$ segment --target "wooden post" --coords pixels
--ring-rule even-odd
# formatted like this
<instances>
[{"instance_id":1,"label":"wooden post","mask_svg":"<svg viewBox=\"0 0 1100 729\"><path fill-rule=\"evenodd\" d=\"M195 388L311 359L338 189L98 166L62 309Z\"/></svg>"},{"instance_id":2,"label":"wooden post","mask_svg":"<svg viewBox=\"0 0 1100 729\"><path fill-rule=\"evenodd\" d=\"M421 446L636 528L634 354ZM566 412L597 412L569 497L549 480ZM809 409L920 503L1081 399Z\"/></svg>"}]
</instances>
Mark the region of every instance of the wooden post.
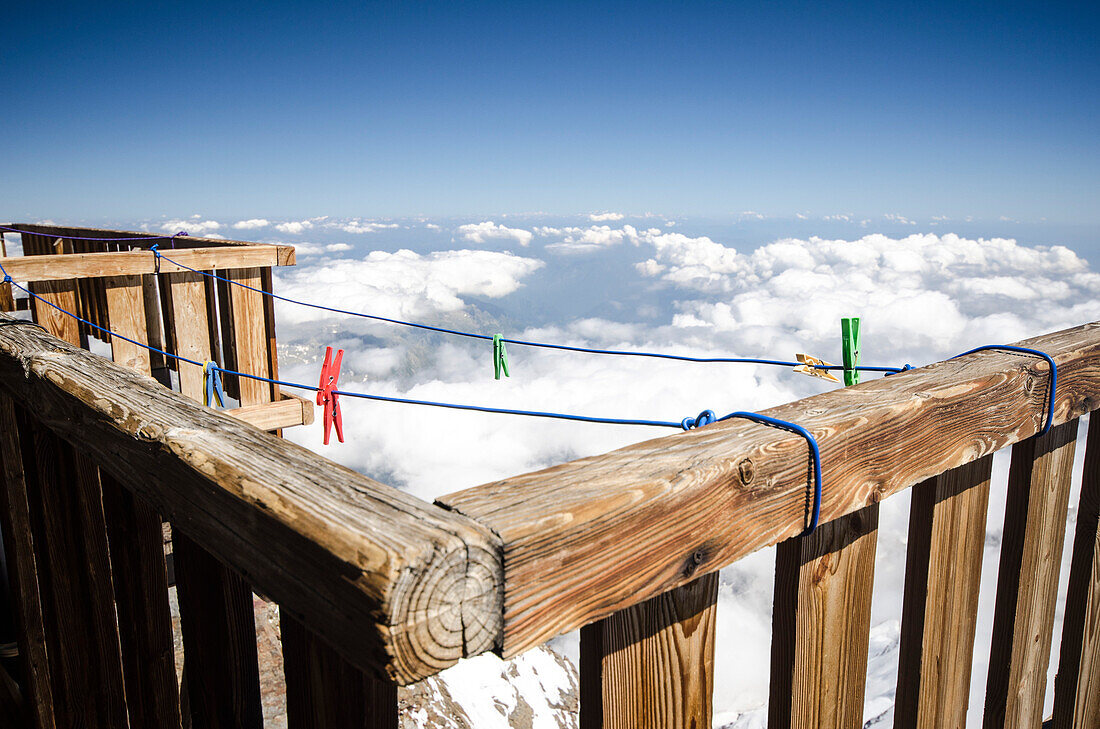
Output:
<instances>
[{"instance_id":1,"label":"wooden post","mask_svg":"<svg viewBox=\"0 0 1100 729\"><path fill-rule=\"evenodd\" d=\"M1033 437L1013 447L1000 563L984 721L986 729L1036 727L1043 723L1043 705L1068 504L1068 498L1078 420L1074 419L1054 428L1046 434Z\"/></svg>"},{"instance_id":2,"label":"wooden post","mask_svg":"<svg viewBox=\"0 0 1100 729\"><path fill-rule=\"evenodd\" d=\"M50 677L44 616L39 589L39 575L32 534L32 526L24 464L24 447L11 398L0 394L0 456L4 480L0 487L0 521L17 630L25 703L35 729L55 729L54 703Z\"/></svg>"},{"instance_id":3,"label":"wooden post","mask_svg":"<svg viewBox=\"0 0 1100 729\"><path fill-rule=\"evenodd\" d=\"M131 729L177 727L181 724L168 587L161 518L145 501L105 473L101 477L104 507L110 543ZM145 299L141 275L104 279L108 323L115 333L141 344L147 343ZM149 350L115 335L111 342L114 361L144 374L151 374Z\"/></svg>"},{"instance_id":4,"label":"wooden post","mask_svg":"<svg viewBox=\"0 0 1100 729\"><path fill-rule=\"evenodd\" d=\"M992 454L918 484L914 489L910 518L901 633L900 657L894 720L896 729L942 728L949 729L965 727L969 702L971 671L992 462Z\"/></svg>"},{"instance_id":5,"label":"wooden post","mask_svg":"<svg viewBox=\"0 0 1100 729\"><path fill-rule=\"evenodd\" d=\"M270 377L270 358L267 331L265 324L265 297L259 292L233 285L229 288L232 317L232 336L235 346L236 371L263 377ZM247 378L238 378L239 399L242 406L253 405L270 402L274 399L272 385L263 381ZM230 269L227 278L259 290L263 283L261 269Z\"/></svg>"},{"instance_id":6,"label":"wooden post","mask_svg":"<svg viewBox=\"0 0 1100 729\"><path fill-rule=\"evenodd\" d=\"M393 682L372 678L349 664L330 647L284 610L280 614L280 624L286 681L287 717L290 729L395 729L399 726L397 688Z\"/></svg>"},{"instance_id":7,"label":"wooden post","mask_svg":"<svg viewBox=\"0 0 1100 729\"><path fill-rule=\"evenodd\" d=\"M1090 417L1081 493L1069 580L1058 671L1056 676L1053 721L1054 729L1083 729L1100 726L1100 412L1094 412Z\"/></svg>"},{"instance_id":8,"label":"wooden post","mask_svg":"<svg viewBox=\"0 0 1100 729\"><path fill-rule=\"evenodd\" d=\"M877 540L878 504L874 504L819 526L812 535L790 539L778 545L773 619L769 729L857 729L862 727L870 622L870 610Z\"/></svg>"},{"instance_id":9,"label":"wooden post","mask_svg":"<svg viewBox=\"0 0 1100 729\"><path fill-rule=\"evenodd\" d=\"M582 628L580 670L580 729L682 729L710 726L712 713L714 645L717 606L718 572L713 572L696 580ZM685 568L694 571L701 558L691 555Z\"/></svg>"}]
</instances>

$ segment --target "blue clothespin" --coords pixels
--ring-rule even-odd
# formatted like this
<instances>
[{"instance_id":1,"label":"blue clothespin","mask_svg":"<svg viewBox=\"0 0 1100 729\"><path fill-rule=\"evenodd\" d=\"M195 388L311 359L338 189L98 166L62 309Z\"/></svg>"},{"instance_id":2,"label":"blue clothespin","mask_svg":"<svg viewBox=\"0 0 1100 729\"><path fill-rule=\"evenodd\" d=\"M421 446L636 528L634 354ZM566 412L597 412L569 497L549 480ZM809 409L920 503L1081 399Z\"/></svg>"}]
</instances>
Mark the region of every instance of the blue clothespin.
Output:
<instances>
[{"instance_id":1,"label":"blue clothespin","mask_svg":"<svg viewBox=\"0 0 1100 729\"><path fill-rule=\"evenodd\" d=\"M502 335L497 334L493 336L493 359L495 379L499 380L503 371L504 376L510 377L505 346Z\"/></svg>"},{"instance_id":2,"label":"blue clothespin","mask_svg":"<svg viewBox=\"0 0 1100 729\"><path fill-rule=\"evenodd\" d=\"M203 366L204 381L205 387L205 405L209 407L214 407L214 402L216 398L218 407L224 408L226 399L220 375L220 370L214 361L207 361Z\"/></svg>"}]
</instances>

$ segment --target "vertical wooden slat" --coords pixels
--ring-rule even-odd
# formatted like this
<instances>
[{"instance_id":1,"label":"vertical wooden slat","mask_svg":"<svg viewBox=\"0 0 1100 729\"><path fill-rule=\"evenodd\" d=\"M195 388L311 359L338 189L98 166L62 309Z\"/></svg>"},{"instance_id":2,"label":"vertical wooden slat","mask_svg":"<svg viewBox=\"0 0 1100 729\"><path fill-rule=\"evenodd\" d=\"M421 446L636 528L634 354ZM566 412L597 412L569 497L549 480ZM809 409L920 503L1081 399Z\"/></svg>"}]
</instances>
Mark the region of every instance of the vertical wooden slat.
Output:
<instances>
[{"instance_id":1,"label":"vertical wooden slat","mask_svg":"<svg viewBox=\"0 0 1100 729\"><path fill-rule=\"evenodd\" d=\"M43 611L39 590L38 568L35 553L23 460L24 451L11 398L0 394L0 462L2 462L4 481L0 490L0 520L17 629L25 703L35 729L55 729L54 704L51 687Z\"/></svg>"},{"instance_id":2,"label":"vertical wooden slat","mask_svg":"<svg viewBox=\"0 0 1100 729\"><path fill-rule=\"evenodd\" d=\"M232 308L230 298L230 288L234 288L224 280L218 279L216 283L218 302L218 311L222 345L223 367L232 370L238 370L232 316ZM226 376L223 382L227 394L239 399L239 392L237 378L232 376ZM229 271L218 271L219 275L224 279L229 275Z\"/></svg>"},{"instance_id":3,"label":"vertical wooden slat","mask_svg":"<svg viewBox=\"0 0 1100 729\"><path fill-rule=\"evenodd\" d=\"M180 606L185 657L185 686L191 725L195 729L261 727L262 723L255 628L251 592L242 579L186 536L180 525L173 525L173 550L178 601ZM200 274L183 273L169 275L172 322L179 354L200 362L210 359L210 344L205 285ZM201 402L204 394L201 368L186 363L179 363L181 391L186 396Z\"/></svg>"},{"instance_id":4,"label":"vertical wooden slat","mask_svg":"<svg viewBox=\"0 0 1100 729\"><path fill-rule=\"evenodd\" d=\"M580 691L580 726L584 729L672 728L709 727L711 723L713 686L714 644L717 606L718 573L714 572L581 629Z\"/></svg>"},{"instance_id":5,"label":"vertical wooden slat","mask_svg":"<svg viewBox=\"0 0 1100 729\"><path fill-rule=\"evenodd\" d=\"M43 300L35 299L31 307L34 321L46 328L50 333L72 344L86 348L86 340L77 321L54 307L59 307L65 311L75 313L77 309L77 288L74 279L53 281L35 282L30 284L30 290Z\"/></svg>"},{"instance_id":6,"label":"vertical wooden slat","mask_svg":"<svg viewBox=\"0 0 1100 729\"><path fill-rule=\"evenodd\" d=\"M398 729L398 705L396 684L376 679L351 666L332 649L283 610L280 617L280 623L286 679L287 715L289 729Z\"/></svg>"},{"instance_id":7,"label":"vertical wooden slat","mask_svg":"<svg viewBox=\"0 0 1100 729\"><path fill-rule=\"evenodd\" d=\"M263 727L252 594L242 579L186 536L178 526L173 526L173 539L177 589L185 651L184 678L192 729L259 729Z\"/></svg>"},{"instance_id":8,"label":"vertical wooden slat","mask_svg":"<svg viewBox=\"0 0 1100 729\"><path fill-rule=\"evenodd\" d=\"M901 633L899 669L895 709L894 729L960 729L966 725L980 578L986 530L992 454L914 486L910 518Z\"/></svg>"},{"instance_id":9,"label":"vertical wooden slat","mask_svg":"<svg viewBox=\"0 0 1100 729\"><path fill-rule=\"evenodd\" d=\"M274 300L270 295L262 297L264 313L264 327L267 343L268 369L271 378L278 379L279 370L275 321ZM272 270L269 266L261 270L262 291L269 292L273 291ZM279 386L272 385L272 400L279 400Z\"/></svg>"},{"instance_id":10,"label":"vertical wooden slat","mask_svg":"<svg viewBox=\"0 0 1100 729\"><path fill-rule=\"evenodd\" d=\"M242 373L266 377L270 376L269 346L265 321L265 298L260 292L233 285L230 289L230 303L232 310L233 340L235 345L237 370ZM242 406L262 404L273 400L272 384L249 378L239 378L240 401ZM228 276L231 280L256 289L262 286L261 269L229 269Z\"/></svg>"},{"instance_id":11,"label":"vertical wooden slat","mask_svg":"<svg viewBox=\"0 0 1100 729\"><path fill-rule=\"evenodd\" d=\"M165 342L163 326L163 320L160 309L160 297L158 291L157 276L151 274L141 275L145 316L146 316L145 330L149 344L159 350L165 350ZM151 372L154 378L166 386L170 386L170 378L167 373L168 367L164 356L158 352L149 352Z\"/></svg>"},{"instance_id":12,"label":"vertical wooden slat","mask_svg":"<svg viewBox=\"0 0 1100 729\"><path fill-rule=\"evenodd\" d=\"M1013 446L1000 562L984 720L985 728L1037 727L1042 723L1047 670L1051 646L1060 564L1064 539L1070 481L1078 421L1074 420L1053 428L1048 434L1034 437Z\"/></svg>"},{"instance_id":13,"label":"vertical wooden slat","mask_svg":"<svg viewBox=\"0 0 1100 729\"><path fill-rule=\"evenodd\" d=\"M24 444L24 464L34 463L34 478L27 478L39 574L56 717L59 725L114 728L126 725L125 695L119 640L98 475L95 466L52 433L15 410L20 429L31 436Z\"/></svg>"},{"instance_id":14,"label":"vertical wooden slat","mask_svg":"<svg viewBox=\"0 0 1100 729\"><path fill-rule=\"evenodd\" d=\"M1053 721L1055 729L1082 729L1100 727L1100 412L1094 412L1090 417L1080 500L1069 580L1058 671L1056 676Z\"/></svg>"},{"instance_id":15,"label":"vertical wooden slat","mask_svg":"<svg viewBox=\"0 0 1100 729\"><path fill-rule=\"evenodd\" d=\"M170 605L160 516L144 501L106 474L101 474L120 630L131 729L167 729L180 726L179 694L176 679ZM110 329L138 343L147 343L145 301L142 278L138 276L106 278L103 283ZM111 339L113 360L145 374L151 373L148 350L116 336Z\"/></svg>"},{"instance_id":16,"label":"vertical wooden slat","mask_svg":"<svg viewBox=\"0 0 1100 729\"><path fill-rule=\"evenodd\" d=\"M0 283L0 311L10 312L15 310L15 304L12 287L10 283ZM7 253L6 243L3 233L0 231L0 258L7 258Z\"/></svg>"},{"instance_id":17,"label":"vertical wooden slat","mask_svg":"<svg viewBox=\"0 0 1100 729\"><path fill-rule=\"evenodd\" d=\"M855 729L862 728L869 638L871 600L877 539L878 505L874 504L821 526L809 537L797 537L778 545L773 619L769 729Z\"/></svg>"}]
</instances>

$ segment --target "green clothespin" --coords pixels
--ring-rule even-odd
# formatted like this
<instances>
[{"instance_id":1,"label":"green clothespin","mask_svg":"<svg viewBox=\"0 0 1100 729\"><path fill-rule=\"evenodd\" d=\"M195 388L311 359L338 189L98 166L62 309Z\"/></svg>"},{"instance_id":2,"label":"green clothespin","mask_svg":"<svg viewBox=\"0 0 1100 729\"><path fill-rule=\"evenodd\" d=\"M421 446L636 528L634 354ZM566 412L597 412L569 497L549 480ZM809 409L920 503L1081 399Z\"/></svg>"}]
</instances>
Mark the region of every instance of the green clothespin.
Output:
<instances>
[{"instance_id":1,"label":"green clothespin","mask_svg":"<svg viewBox=\"0 0 1100 729\"><path fill-rule=\"evenodd\" d=\"M499 380L503 371L504 376L510 377L505 344L500 334L493 335L493 359L495 379Z\"/></svg>"},{"instance_id":2,"label":"green clothespin","mask_svg":"<svg viewBox=\"0 0 1100 729\"><path fill-rule=\"evenodd\" d=\"M860 364L860 319L856 317L847 317L841 319L842 337L842 349L844 372L844 382L845 386L857 385L860 380L860 374L858 370L851 369Z\"/></svg>"}]
</instances>

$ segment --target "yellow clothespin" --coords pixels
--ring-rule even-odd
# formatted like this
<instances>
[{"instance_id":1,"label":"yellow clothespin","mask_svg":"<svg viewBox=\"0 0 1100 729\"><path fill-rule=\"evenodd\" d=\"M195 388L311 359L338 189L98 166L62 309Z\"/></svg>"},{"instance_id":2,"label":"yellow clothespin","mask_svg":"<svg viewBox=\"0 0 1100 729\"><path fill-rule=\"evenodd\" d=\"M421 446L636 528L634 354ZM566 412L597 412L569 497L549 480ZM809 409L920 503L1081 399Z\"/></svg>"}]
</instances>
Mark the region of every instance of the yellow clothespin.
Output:
<instances>
[{"instance_id":1,"label":"yellow clothespin","mask_svg":"<svg viewBox=\"0 0 1100 729\"><path fill-rule=\"evenodd\" d=\"M823 366L836 367L820 359L805 354L799 353L795 358L803 364L793 367L794 371L812 376L819 377L841 385L841 380L831 374L829 370L820 368Z\"/></svg>"}]
</instances>

